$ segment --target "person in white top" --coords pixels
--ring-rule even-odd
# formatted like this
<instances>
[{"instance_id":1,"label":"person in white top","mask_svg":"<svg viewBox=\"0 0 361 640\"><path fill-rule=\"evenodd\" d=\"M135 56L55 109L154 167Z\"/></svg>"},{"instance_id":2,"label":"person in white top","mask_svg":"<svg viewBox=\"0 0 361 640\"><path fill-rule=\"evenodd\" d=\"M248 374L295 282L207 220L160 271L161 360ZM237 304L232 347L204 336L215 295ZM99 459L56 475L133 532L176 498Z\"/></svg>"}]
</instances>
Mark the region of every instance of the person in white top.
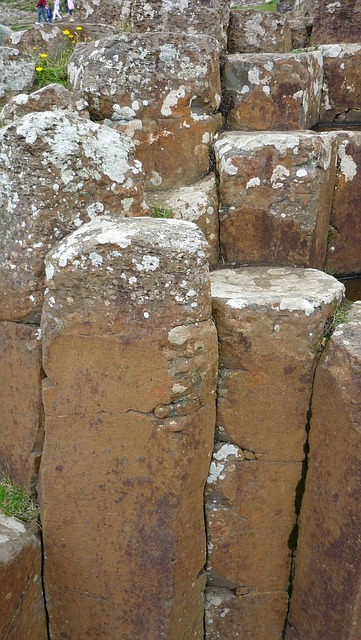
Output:
<instances>
[{"instance_id":1,"label":"person in white top","mask_svg":"<svg viewBox=\"0 0 361 640\"><path fill-rule=\"evenodd\" d=\"M68 8L69 14L70 16L69 21L74 21L73 14L72 16L74 8L74 4L73 0L68 0Z\"/></svg>"},{"instance_id":2,"label":"person in white top","mask_svg":"<svg viewBox=\"0 0 361 640\"><path fill-rule=\"evenodd\" d=\"M59 13L60 5L60 0L54 0L53 21L54 20L58 18L60 21L61 17L60 12Z\"/></svg>"}]
</instances>

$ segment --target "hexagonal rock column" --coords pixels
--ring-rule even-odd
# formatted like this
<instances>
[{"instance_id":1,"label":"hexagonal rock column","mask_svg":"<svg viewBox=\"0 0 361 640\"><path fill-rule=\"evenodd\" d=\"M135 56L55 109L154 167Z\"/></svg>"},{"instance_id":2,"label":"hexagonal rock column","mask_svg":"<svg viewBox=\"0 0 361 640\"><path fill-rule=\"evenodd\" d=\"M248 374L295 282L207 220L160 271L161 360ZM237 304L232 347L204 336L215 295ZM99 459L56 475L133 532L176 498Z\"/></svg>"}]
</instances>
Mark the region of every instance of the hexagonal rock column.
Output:
<instances>
[{"instance_id":1,"label":"hexagonal rock column","mask_svg":"<svg viewBox=\"0 0 361 640\"><path fill-rule=\"evenodd\" d=\"M132 32L143 32L158 31L187 33L191 35L198 33L214 36L222 48L226 50L227 40L227 31L230 9L230 0L185 0L143 0L134 0L131 13Z\"/></svg>"},{"instance_id":2,"label":"hexagonal rock column","mask_svg":"<svg viewBox=\"0 0 361 640\"><path fill-rule=\"evenodd\" d=\"M38 470L39 457L42 449L43 437L43 415L41 397L41 379L42 375L41 360L41 348L39 327L17 323L5 322L0 322L0 405L1 427L0 452L0 472L9 471L12 481L29 488L33 476L37 474Z\"/></svg>"},{"instance_id":3,"label":"hexagonal rock column","mask_svg":"<svg viewBox=\"0 0 361 640\"><path fill-rule=\"evenodd\" d=\"M147 34L127 33L104 39L96 43L77 46L69 64L69 77L74 89L80 92L88 101L91 115L97 119L108 119L127 129L135 142L137 157L143 162L147 189L166 189L191 184L205 176L209 168L209 151L215 132L221 127L222 121L220 114L215 114L219 106L221 90L220 84L219 49L215 40L209 36L154 32Z\"/></svg>"},{"instance_id":4,"label":"hexagonal rock column","mask_svg":"<svg viewBox=\"0 0 361 640\"><path fill-rule=\"evenodd\" d=\"M241 637L256 640L280 640L286 615L290 565L289 537L296 519L294 503L297 483L301 477L301 464L304 457L305 430L312 391L314 370L319 357L318 348L323 336L325 322L343 295L344 287L332 277L321 272L306 269L249 267L241 269L216 271L211 274L213 313L218 332L220 365L219 370L217 427L218 439L214 450L206 492L206 505L208 556L207 568L209 588L207 599L206 640Z\"/></svg>"},{"instance_id":5,"label":"hexagonal rock column","mask_svg":"<svg viewBox=\"0 0 361 640\"><path fill-rule=\"evenodd\" d=\"M361 302L352 306L348 322L338 327L328 344L316 372L311 421L309 465L301 513L296 568L286 640L318 640L323 637L332 640L357 640L360 636L361 617L360 606L361 582L361 546L360 541L361 495L360 477L361 467L361 406L360 399L361 377Z\"/></svg>"},{"instance_id":6,"label":"hexagonal rock column","mask_svg":"<svg viewBox=\"0 0 361 640\"><path fill-rule=\"evenodd\" d=\"M361 273L361 219L359 207L361 190L361 132L340 132L337 137L338 149L337 172L330 224L331 228L326 259L326 270L331 273L338 274Z\"/></svg>"},{"instance_id":7,"label":"hexagonal rock column","mask_svg":"<svg viewBox=\"0 0 361 640\"><path fill-rule=\"evenodd\" d=\"M222 93L223 110L226 116L227 128L235 130L284 130L307 129L318 123L323 75L322 56L317 50L312 52L273 54L264 53L254 54L231 54L226 57L222 81L223 86Z\"/></svg>"},{"instance_id":8,"label":"hexagonal rock column","mask_svg":"<svg viewBox=\"0 0 361 640\"><path fill-rule=\"evenodd\" d=\"M203 494L213 443L215 416L215 392L217 361L217 337L211 314L210 287L203 235L194 224L176 220L149 219L116 221L104 218L85 225L50 252L47 261L48 288L43 314L45 387L45 445L40 474L40 500L45 552L45 577L51 632L55 638L97 640L146 638L150 640L203 639L205 535L203 507Z\"/></svg>"},{"instance_id":9,"label":"hexagonal rock column","mask_svg":"<svg viewBox=\"0 0 361 640\"><path fill-rule=\"evenodd\" d=\"M226 261L241 264L274 264L323 268L326 253L328 228L331 210L336 163L336 146L334 134L320 134L298 131L293 133L279 132L250 133L232 132L223 133L214 145L218 171L220 175L220 233L221 251Z\"/></svg>"},{"instance_id":10,"label":"hexagonal rock column","mask_svg":"<svg viewBox=\"0 0 361 640\"><path fill-rule=\"evenodd\" d=\"M39 541L34 534L30 533L22 523L14 518L6 517L0 513L0 637L4 640L47 640L46 621L41 582L41 554Z\"/></svg>"},{"instance_id":11,"label":"hexagonal rock column","mask_svg":"<svg viewBox=\"0 0 361 640\"><path fill-rule=\"evenodd\" d=\"M361 44L336 44L321 46L318 48L323 57L324 73L320 118L320 123L334 123L341 127L345 123L361 123L361 114L360 110L361 94L361 90L359 78L359 73L361 61Z\"/></svg>"},{"instance_id":12,"label":"hexagonal rock column","mask_svg":"<svg viewBox=\"0 0 361 640\"><path fill-rule=\"evenodd\" d=\"M219 218L218 213L219 205L215 175L211 174L204 179L192 185L176 189L165 191L154 191L146 192L145 196L147 203L150 207L155 207L170 214L175 218L194 222L202 231L208 243L209 247L207 253L208 260L211 266L215 266L218 262L219 254Z\"/></svg>"},{"instance_id":13,"label":"hexagonal rock column","mask_svg":"<svg viewBox=\"0 0 361 640\"><path fill-rule=\"evenodd\" d=\"M51 247L63 237L99 214L110 213L115 216L141 215L145 213L141 176L141 163L134 158L134 146L129 138L105 126L91 122L73 113L58 110L29 114L0 130L0 190L2 194L2 214L0 218L0 288L2 292L2 303L0 309L0 320L39 322L43 296L44 268L44 257Z\"/></svg>"},{"instance_id":14,"label":"hexagonal rock column","mask_svg":"<svg viewBox=\"0 0 361 640\"><path fill-rule=\"evenodd\" d=\"M251 10L232 10L230 14L230 21L228 33L228 49L229 53L251 53L274 52L289 52L292 48L291 28L288 21L283 15L271 12L267 12Z\"/></svg>"},{"instance_id":15,"label":"hexagonal rock column","mask_svg":"<svg viewBox=\"0 0 361 640\"><path fill-rule=\"evenodd\" d=\"M314 24L311 37L311 45L330 43L354 43L359 41L361 29L361 7L360 0L342 0L339 2L330 2L330 0L317 0L314 17Z\"/></svg>"},{"instance_id":16,"label":"hexagonal rock column","mask_svg":"<svg viewBox=\"0 0 361 640\"><path fill-rule=\"evenodd\" d=\"M87 103L73 92L70 91L63 86L55 83L46 86L29 94L18 94L8 101L4 106L0 114L0 118L3 125L7 125L27 114L39 111L52 111L60 109L74 112L89 119L89 114L87 110Z\"/></svg>"}]
</instances>

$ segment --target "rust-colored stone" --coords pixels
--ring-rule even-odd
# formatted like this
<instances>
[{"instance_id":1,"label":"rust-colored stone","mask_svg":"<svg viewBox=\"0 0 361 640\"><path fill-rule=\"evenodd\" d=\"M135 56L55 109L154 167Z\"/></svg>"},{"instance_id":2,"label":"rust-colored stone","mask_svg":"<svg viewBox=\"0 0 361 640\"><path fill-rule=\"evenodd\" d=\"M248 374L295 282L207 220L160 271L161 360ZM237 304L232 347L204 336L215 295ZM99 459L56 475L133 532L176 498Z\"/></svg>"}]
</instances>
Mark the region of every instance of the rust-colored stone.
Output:
<instances>
[{"instance_id":1,"label":"rust-colored stone","mask_svg":"<svg viewBox=\"0 0 361 640\"><path fill-rule=\"evenodd\" d=\"M340 132L338 136L338 151L337 172L330 224L331 228L326 259L326 269L329 273L338 274L361 273L361 217L359 207L361 188L361 132Z\"/></svg>"},{"instance_id":2,"label":"rust-colored stone","mask_svg":"<svg viewBox=\"0 0 361 640\"><path fill-rule=\"evenodd\" d=\"M39 540L32 533L28 532L25 526L17 520L0 514L0 636L2 640L47 640L45 611L42 594L41 575L41 553Z\"/></svg>"},{"instance_id":3,"label":"rust-colored stone","mask_svg":"<svg viewBox=\"0 0 361 640\"><path fill-rule=\"evenodd\" d=\"M89 118L89 114L87 110L87 103L81 98L61 85L57 84L50 84L37 91L30 94L18 94L10 100L4 107L0 115L3 126L9 124L15 120L27 114L39 111L57 110L60 109L68 111L73 111L84 117Z\"/></svg>"},{"instance_id":4,"label":"rust-colored stone","mask_svg":"<svg viewBox=\"0 0 361 640\"><path fill-rule=\"evenodd\" d=\"M324 74L320 118L320 123L334 123L341 129L343 124L357 123L360 124L361 120L360 101L361 103L361 84L359 81L359 73L361 61L361 44L335 44L317 47L322 54L324 63Z\"/></svg>"},{"instance_id":5,"label":"rust-colored stone","mask_svg":"<svg viewBox=\"0 0 361 640\"><path fill-rule=\"evenodd\" d=\"M331 43L352 43L359 42L361 29L361 0L342 0L338 2L330 2L330 0L319 0L315 3L314 24L311 37L311 45Z\"/></svg>"},{"instance_id":6,"label":"rust-colored stone","mask_svg":"<svg viewBox=\"0 0 361 640\"><path fill-rule=\"evenodd\" d=\"M42 374L41 357L40 328L33 325L26 325L18 323L0 322L0 405L1 427L0 450L0 472L8 471L13 482L29 488L33 476L37 474L37 466L42 449L43 435L43 414L41 398L41 378Z\"/></svg>"},{"instance_id":7,"label":"rust-colored stone","mask_svg":"<svg viewBox=\"0 0 361 640\"><path fill-rule=\"evenodd\" d=\"M107 640L111 637L163 640L203 639L203 603L205 548L203 494L214 436L217 342L215 329L210 317L210 287L203 235L195 225L177 220L132 219L125 222L105 219L86 224L49 254L47 262L48 285L43 318L44 340L44 368L48 377L44 385L45 421L45 445L41 468L40 497L45 553L45 580L47 587L51 633L57 638Z\"/></svg>"},{"instance_id":8,"label":"rust-colored stone","mask_svg":"<svg viewBox=\"0 0 361 640\"><path fill-rule=\"evenodd\" d=\"M142 164L145 189L154 190L174 189L178 187L188 186L204 177L209 172L209 152L216 133L221 129L222 123L221 114L184 118L150 120L135 120L115 125L118 130L131 137L135 145L135 155Z\"/></svg>"},{"instance_id":9,"label":"rust-colored stone","mask_svg":"<svg viewBox=\"0 0 361 640\"><path fill-rule=\"evenodd\" d=\"M215 271L211 274L213 313L218 332L219 350L219 374L217 412L217 438L206 489L206 512L208 549L207 574L210 587L225 590L215 608L211 602L207 615L207 639L242 638L262 640L266 637L281 640L285 619L291 562L288 541L296 520L294 499L301 474L309 406L312 393L313 377L327 317L342 298L344 287L332 277L314 270L283 268L250 267L241 269Z\"/></svg>"},{"instance_id":10,"label":"rust-colored stone","mask_svg":"<svg viewBox=\"0 0 361 640\"><path fill-rule=\"evenodd\" d=\"M222 80L222 101L228 129L254 131L308 129L318 123L320 106L323 71L321 53L317 51L300 53L285 53L231 54L226 57Z\"/></svg>"},{"instance_id":11,"label":"rust-colored stone","mask_svg":"<svg viewBox=\"0 0 361 640\"><path fill-rule=\"evenodd\" d=\"M301 513L296 567L286 640L359 640L361 624L360 598L361 592L361 544L360 540L361 498L360 474L361 470L361 302L352 306L349 319L346 324L338 326L326 348L316 372L312 406L309 464Z\"/></svg>"},{"instance_id":12,"label":"rust-colored stone","mask_svg":"<svg viewBox=\"0 0 361 640\"><path fill-rule=\"evenodd\" d=\"M331 211L336 163L336 147L334 135L298 131L294 132L273 132L253 133L227 132L222 134L215 144L217 166L220 176L220 233L221 251L227 263L290 265L323 269L327 247L327 236Z\"/></svg>"}]
</instances>

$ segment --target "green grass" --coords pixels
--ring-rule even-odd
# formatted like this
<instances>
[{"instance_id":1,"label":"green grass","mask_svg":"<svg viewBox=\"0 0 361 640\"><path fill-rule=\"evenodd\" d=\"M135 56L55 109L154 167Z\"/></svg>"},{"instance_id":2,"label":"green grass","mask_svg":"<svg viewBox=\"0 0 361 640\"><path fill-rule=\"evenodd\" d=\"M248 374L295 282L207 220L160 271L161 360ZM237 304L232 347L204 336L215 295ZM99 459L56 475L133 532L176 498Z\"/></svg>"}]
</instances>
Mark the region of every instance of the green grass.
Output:
<instances>
[{"instance_id":1,"label":"green grass","mask_svg":"<svg viewBox=\"0 0 361 640\"><path fill-rule=\"evenodd\" d=\"M38 512L36 503L30 495L24 488L12 483L8 473L0 474L0 512L9 517L14 517L25 522L29 522L36 521L38 516Z\"/></svg>"},{"instance_id":2,"label":"green grass","mask_svg":"<svg viewBox=\"0 0 361 640\"><path fill-rule=\"evenodd\" d=\"M239 6L233 7L233 9L244 10L252 9L250 10L268 11L272 12L276 11L277 3L278 5L278 0L272 0L272 2L266 4L262 4L249 6Z\"/></svg>"},{"instance_id":3,"label":"green grass","mask_svg":"<svg viewBox=\"0 0 361 640\"><path fill-rule=\"evenodd\" d=\"M151 213L152 217L157 218L169 218L167 219L173 218L174 214L171 209L167 209L163 207L157 207L155 206L151 208Z\"/></svg>"},{"instance_id":4,"label":"green grass","mask_svg":"<svg viewBox=\"0 0 361 640\"><path fill-rule=\"evenodd\" d=\"M319 346L319 351L323 351L328 341L336 329L338 325L348 322L349 318L349 311L352 303L347 300L343 300L336 308L332 314L328 319L325 324L324 333L322 340Z\"/></svg>"}]
</instances>

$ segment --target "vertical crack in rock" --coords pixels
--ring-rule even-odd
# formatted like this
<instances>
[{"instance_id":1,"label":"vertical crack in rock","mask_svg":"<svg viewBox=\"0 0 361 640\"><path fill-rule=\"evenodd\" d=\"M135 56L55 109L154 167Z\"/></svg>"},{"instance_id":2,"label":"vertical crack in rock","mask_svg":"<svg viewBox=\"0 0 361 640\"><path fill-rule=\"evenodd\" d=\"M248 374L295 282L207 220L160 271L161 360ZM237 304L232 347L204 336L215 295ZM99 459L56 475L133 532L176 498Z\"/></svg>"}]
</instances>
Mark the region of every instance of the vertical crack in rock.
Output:
<instances>
[{"instance_id":1,"label":"vertical crack in rock","mask_svg":"<svg viewBox=\"0 0 361 640\"><path fill-rule=\"evenodd\" d=\"M44 563L45 555L42 530L41 523L40 515L39 518L39 534L41 549L41 581L43 602L45 614L46 632L47 640L51 640L50 629L49 616L47 604L46 587L44 577Z\"/></svg>"}]
</instances>

